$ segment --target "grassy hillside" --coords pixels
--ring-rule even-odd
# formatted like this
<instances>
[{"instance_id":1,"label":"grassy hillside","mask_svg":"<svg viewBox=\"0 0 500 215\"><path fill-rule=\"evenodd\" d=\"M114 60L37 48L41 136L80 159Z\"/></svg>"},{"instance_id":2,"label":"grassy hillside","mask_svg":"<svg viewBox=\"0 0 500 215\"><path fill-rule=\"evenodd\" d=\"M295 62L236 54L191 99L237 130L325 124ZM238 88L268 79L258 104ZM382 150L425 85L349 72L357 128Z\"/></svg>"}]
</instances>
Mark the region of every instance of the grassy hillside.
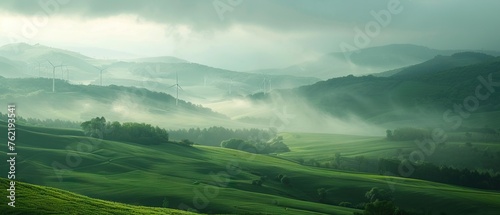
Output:
<instances>
[{"instance_id":1,"label":"grassy hillside","mask_svg":"<svg viewBox=\"0 0 500 215\"><path fill-rule=\"evenodd\" d=\"M336 204L346 201L356 204L366 201L364 194L373 187L388 188L388 181L395 189L396 204L404 208L424 211L445 212L449 214L495 214L500 208L500 193L477 190L418 180L397 178L368 174L356 173L304 166L277 156L255 155L228 149L202 146L188 147L171 144L152 146L109 141L100 141L82 136L60 135L58 129L46 129L34 131L29 127L19 128L17 141L18 153L17 175L21 181L62 189L96 198L131 204L161 207L167 201L170 208L178 208L185 204L202 213L273 214L349 214L359 210L320 203L317 190L326 187L329 203ZM291 184L286 186L272 179L279 174L285 174L290 178ZM260 179L261 175L269 177L262 186L251 185L252 180ZM67 167L66 171L54 171L53 165L55 161L58 169ZM5 171L7 167L4 163L0 163L1 171ZM423 198L429 201L416 201ZM0 129L7 129L2 124Z\"/></svg>"},{"instance_id":2,"label":"grassy hillside","mask_svg":"<svg viewBox=\"0 0 500 215\"><path fill-rule=\"evenodd\" d=\"M109 119L123 122L132 121L145 121L164 127L187 127L195 122L201 127L205 124L214 125L221 125L227 122L228 118L207 108L179 99L179 105L176 107L176 99L169 94L150 91L143 88L115 86L75 85L57 79L55 83L56 92L52 93L52 80L44 78L10 79L0 77L0 103L9 103L13 101L21 108L19 114L26 118L56 119L74 121L85 121L91 118L105 114Z\"/></svg>"},{"instance_id":3,"label":"grassy hillside","mask_svg":"<svg viewBox=\"0 0 500 215\"><path fill-rule=\"evenodd\" d=\"M471 65L481 63L490 60L494 59L494 57L486 54L470 52L465 52L461 53L457 53L450 56L443 56L439 55L428 61L402 69L402 70L392 76L404 79L416 78L424 76L430 76L434 75L433 73L449 69Z\"/></svg>"},{"instance_id":4,"label":"grassy hillside","mask_svg":"<svg viewBox=\"0 0 500 215\"><path fill-rule=\"evenodd\" d=\"M390 45L384 46L366 48L360 51L352 51L346 54L351 54L351 59L354 64L361 66L368 66L382 68L392 67L395 68L401 67L405 65L411 65L423 62L439 55L451 54L455 52L450 50L449 51L432 49L422 46L407 44L394 44ZM344 57L344 53L332 53L331 55L339 57L339 58Z\"/></svg>"},{"instance_id":5,"label":"grassy hillside","mask_svg":"<svg viewBox=\"0 0 500 215\"><path fill-rule=\"evenodd\" d=\"M6 77L26 77L26 75L22 71L25 66L20 62L13 61L7 58L3 57L0 56L0 75Z\"/></svg>"},{"instance_id":6,"label":"grassy hillside","mask_svg":"<svg viewBox=\"0 0 500 215\"><path fill-rule=\"evenodd\" d=\"M443 120L443 113L449 109L453 109L455 104L463 105L465 99L475 94L477 86L481 85L480 76L486 79L491 75L493 82L498 83L499 78L500 58L479 54L463 53L448 57L441 57L414 67L419 69L415 70L410 68L399 76L389 77L375 77L371 76L359 77L350 76L332 79L311 85L298 88L294 91L283 91L284 97L295 101L295 94L302 95L314 107L338 117L347 117L354 115L375 124L389 124L394 121L404 125L408 120L414 125L430 125L434 126L445 124ZM464 118L466 127L482 127L486 125L492 125L496 128L500 128L498 121L487 120L481 121L474 115L493 113L499 108L500 94L496 92L490 95L487 100L482 100L472 116ZM465 66L457 66L458 60L463 65L472 62L482 62ZM463 58L470 59L462 62Z\"/></svg>"},{"instance_id":7,"label":"grassy hillside","mask_svg":"<svg viewBox=\"0 0 500 215\"><path fill-rule=\"evenodd\" d=\"M408 157L409 153L420 150L414 141L389 141L383 137L375 137L333 134L291 133L283 133L284 142L290 147L291 152L280 154L281 157L297 161L302 160L306 161L314 159L321 164L332 161L337 152L342 156L344 164L342 168L349 169L354 165L357 170L359 165L369 167L377 167L378 158L397 158L401 156ZM426 162L431 162L438 165L451 166L458 168L479 169L487 170L491 169L495 172L500 172L500 168L495 163L500 161L500 145L496 142L487 142L471 141L473 145L472 147L465 146L465 140L461 141L449 141L444 145L436 145L436 148L432 155L424 157ZM455 136L464 136L464 132L458 133L448 133L448 137Z\"/></svg>"},{"instance_id":8,"label":"grassy hillside","mask_svg":"<svg viewBox=\"0 0 500 215\"><path fill-rule=\"evenodd\" d=\"M89 198L85 196L54 188L19 182L16 185L16 201L15 208L8 206L4 200L0 206L1 214L28 214L32 215L43 214L94 214L99 215L124 214L161 214L184 215L195 214L193 213L172 209L137 206ZM2 188L9 186L10 181L0 177L0 184ZM1 196L9 196L5 189L1 189Z\"/></svg>"},{"instance_id":9,"label":"grassy hillside","mask_svg":"<svg viewBox=\"0 0 500 215\"><path fill-rule=\"evenodd\" d=\"M23 161L18 164L20 180L36 184L60 188L92 197L131 204L153 206L161 206L166 198L170 207L177 208L183 203L202 212L235 213L242 214L255 212L255 208L260 208L257 212L280 214L285 210L290 214L353 214L354 209L326 205L307 201L314 200L314 196L300 196L304 193L291 187L291 190L277 182L268 182L262 187L251 186L251 181L259 178L258 174L274 176L275 171L287 172L282 165L291 162L260 155L254 158L251 154L221 148L199 147L192 148L178 145L144 146L135 144L106 141L99 142L90 152L75 152L79 142L88 142L90 138L74 136L58 136L59 130L44 129L43 133L28 131L32 129L28 127L18 133L18 159ZM203 193L205 189L219 194L209 200L209 206L196 208L192 201L196 196L195 189ZM52 165L54 161L70 168L66 160L68 154L81 156L81 165L71 168L71 172L54 171ZM220 184L220 180L215 180L211 173L227 172L226 167L231 164L243 172L230 177L226 187ZM261 158L265 159L265 163L255 162ZM79 145L86 150L91 145ZM1 169L6 171L6 166L2 164ZM58 173L62 178L59 182ZM66 150L68 146L73 150Z\"/></svg>"}]
</instances>

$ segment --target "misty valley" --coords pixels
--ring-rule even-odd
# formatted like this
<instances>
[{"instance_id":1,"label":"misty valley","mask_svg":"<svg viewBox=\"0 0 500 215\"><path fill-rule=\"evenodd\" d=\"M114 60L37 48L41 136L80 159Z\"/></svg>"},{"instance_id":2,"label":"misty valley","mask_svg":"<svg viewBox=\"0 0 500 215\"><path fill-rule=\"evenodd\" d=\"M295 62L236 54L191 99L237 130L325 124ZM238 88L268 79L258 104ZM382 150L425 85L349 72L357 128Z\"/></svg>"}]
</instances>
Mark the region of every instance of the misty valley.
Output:
<instances>
[{"instance_id":1,"label":"misty valley","mask_svg":"<svg viewBox=\"0 0 500 215\"><path fill-rule=\"evenodd\" d=\"M3 207L6 211L23 210L27 213L33 213L31 204L42 207L45 213L53 213L74 207L87 211L97 210L97 201L111 213L163 213L182 214L187 213L288 214L495 214L500 208L498 193L500 186L500 132L499 115L500 59L492 55L476 52L459 52L445 56L437 54L420 63L385 72L357 76L349 75L318 81L320 77L301 77L227 71L178 60L172 62L151 60L147 62L100 60L85 57L73 52L40 45L12 44L0 48L3 57L0 100L4 103L14 101L17 107L15 125L18 133L15 144L18 149L16 171L18 208ZM68 70L54 70L70 75L50 78L51 68L33 67L20 61L43 62L47 58L67 64ZM0 127L5 130L12 124L7 111L2 111ZM60 195L74 200L57 203L57 207L45 207L46 202L53 202ZM378 52L394 52L394 45L376 48ZM134 82L139 77L146 77L144 85L138 87ZM399 49L423 49L417 46L400 45ZM51 191L53 197L45 197L43 193ZM2 169L8 169L8 163L1 163ZM19 52L10 53L14 45ZM101 77L99 68L106 68ZM2 184L10 183L2 178Z\"/></svg>"},{"instance_id":2,"label":"misty valley","mask_svg":"<svg viewBox=\"0 0 500 215\"><path fill-rule=\"evenodd\" d=\"M500 1L489 0L425 1L381 0L370 1L240 0L180 1L126 0L118 1L6 0L0 2L0 134L2 158L0 165L0 215L77 214L87 215L148 214L370 215L496 215L500 212L500 32L498 28Z\"/></svg>"}]
</instances>

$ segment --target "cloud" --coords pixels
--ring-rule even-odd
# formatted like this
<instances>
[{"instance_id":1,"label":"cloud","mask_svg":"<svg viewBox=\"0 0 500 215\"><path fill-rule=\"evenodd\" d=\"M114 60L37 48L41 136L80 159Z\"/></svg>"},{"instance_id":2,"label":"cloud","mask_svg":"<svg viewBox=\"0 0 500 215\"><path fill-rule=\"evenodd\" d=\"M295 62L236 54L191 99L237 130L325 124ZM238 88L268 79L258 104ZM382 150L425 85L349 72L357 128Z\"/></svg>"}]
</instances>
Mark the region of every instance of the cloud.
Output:
<instances>
[{"instance_id":1,"label":"cloud","mask_svg":"<svg viewBox=\"0 0 500 215\"><path fill-rule=\"evenodd\" d=\"M334 0L330 1L322 0L316 1L294 0L240 0L240 4L231 4L231 2L238 2L238 0L229 1L225 0L147 0L140 1L134 0L88 0L84 1L68 0L42 0L38 1L30 0L7 0L0 2L0 7L10 12L30 15L46 11L54 11L59 14L89 18L97 18L125 14L134 14L146 20L166 24L188 25L197 30L204 30L223 29L236 24L255 25L268 28L285 30L314 29L344 25L350 25L358 20L363 20L369 17L369 11L373 8L384 8L387 1L372 1L368 2L359 0L349 1ZM53 2L63 2L54 7ZM222 14L223 19L218 15Z\"/></svg>"},{"instance_id":2,"label":"cloud","mask_svg":"<svg viewBox=\"0 0 500 215\"><path fill-rule=\"evenodd\" d=\"M422 32L438 30L468 35L476 30L482 33L487 30L494 31L497 36L499 31L484 26L493 26L499 16L496 9L500 7L500 1L492 0L475 1L459 0L430 1L386 0L365 1L361 0L319 0L315 1L301 0L145 0L141 1L133 0L87 0L83 1L71 0L2 0L0 4L0 10L27 15L34 15L40 12L54 11L59 15L70 16L87 19L102 18L120 15L137 15L138 19L166 25L180 25L187 26L194 31L219 31L227 29L235 25L255 26L271 29L275 31L306 31L335 32L352 31L355 26L363 26L368 22L374 20L369 11L377 11L388 8L388 2L399 2L404 8L403 13L394 18L391 29L400 30L418 31ZM224 13L222 21L214 5L218 5ZM51 3L55 2L59 2L56 7Z\"/></svg>"},{"instance_id":3,"label":"cloud","mask_svg":"<svg viewBox=\"0 0 500 215\"><path fill-rule=\"evenodd\" d=\"M417 1L403 0L376 0L370 1L356 0L168 0L23 0L1 0L0 11L4 11L2 19L4 27L6 18L19 16L29 19L49 12L51 26L40 29L40 33L31 42L65 47L72 46L92 46L134 53L142 56L159 55L173 55L193 61L228 69L245 70L270 67L283 67L302 61L310 56L322 55L331 52L340 51L339 45L344 42L352 44L356 34L355 28L364 29L365 25L374 19L370 12L387 9L389 2L400 1L404 10L391 18L390 24L382 29L379 35L371 39L369 46L376 46L397 43L407 43L427 46L440 49L485 49L500 50L500 43L496 42L500 34L500 29L495 27L500 16L496 9L500 7L500 1L494 0L473 1L469 0L444 0L440 1L422 0ZM214 6L214 2L226 11L221 15ZM7 42L6 34L2 33L0 40ZM50 3L61 2L56 7ZM59 23L68 23L62 28Z\"/></svg>"}]
</instances>

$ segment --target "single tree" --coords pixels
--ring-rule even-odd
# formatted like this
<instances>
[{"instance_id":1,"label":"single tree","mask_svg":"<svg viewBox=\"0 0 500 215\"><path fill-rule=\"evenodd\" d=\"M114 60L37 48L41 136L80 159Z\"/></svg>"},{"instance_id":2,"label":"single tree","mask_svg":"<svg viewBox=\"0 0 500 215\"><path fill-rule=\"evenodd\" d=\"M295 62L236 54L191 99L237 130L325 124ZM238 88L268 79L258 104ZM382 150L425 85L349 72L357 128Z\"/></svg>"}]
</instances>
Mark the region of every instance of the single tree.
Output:
<instances>
[{"instance_id":1,"label":"single tree","mask_svg":"<svg viewBox=\"0 0 500 215\"><path fill-rule=\"evenodd\" d=\"M387 129L389 130L386 130L386 135L387 139L391 140L393 138L393 134L391 130Z\"/></svg>"}]
</instances>

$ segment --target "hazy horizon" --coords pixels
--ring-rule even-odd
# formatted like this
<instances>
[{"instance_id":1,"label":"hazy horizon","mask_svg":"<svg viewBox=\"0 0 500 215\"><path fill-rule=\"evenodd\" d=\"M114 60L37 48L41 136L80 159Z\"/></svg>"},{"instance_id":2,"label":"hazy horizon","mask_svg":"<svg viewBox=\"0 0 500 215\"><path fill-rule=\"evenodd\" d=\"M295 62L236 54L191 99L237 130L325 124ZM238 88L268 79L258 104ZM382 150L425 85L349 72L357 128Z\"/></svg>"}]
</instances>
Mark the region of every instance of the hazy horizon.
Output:
<instances>
[{"instance_id":1,"label":"hazy horizon","mask_svg":"<svg viewBox=\"0 0 500 215\"><path fill-rule=\"evenodd\" d=\"M500 30L490 28L497 19L496 7L500 6L500 2L491 0L483 1L480 5L473 1L438 1L399 1L389 0L365 2L353 1L346 2L332 1L318 1L312 3L308 1L235 1L231 4L224 1L125 1L115 2L87 1L83 2L63 1L56 5L39 3L34 1L1 1L0 6L2 14L0 45L16 42L39 43L48 46L71 50L97 58L131 58L140 57L171 56L219 68L240 71L244 71L267 68L281 68L319 57L327 53L342 51L341 44L348 44L358 48L364 48L395 44L414 44L442 50L484 50L499 51L500 47L496 40L500 35ZM372 14L377 14L384 19L383 11L388 11L391 6L393 10L390 17L372 37L360 47L354 44L358 28L364 31L366 25L378 19Z\"/></svg>"},{"instance_id":2,"label":"hazy horizon","mask_svg":"<svg viewBox=\"0 0 500 215\"><path fill-rule=\"evenodd\" d=\"M0 164L1 195L0 214L255 214L304 215L308 214L371 215L424 215L466 214L497 215L500 209L500 54L499 1L489 0L364 0L86 0L0 0L0 94L0 137L6 157Z\"/></svg>"}]
</instances>

